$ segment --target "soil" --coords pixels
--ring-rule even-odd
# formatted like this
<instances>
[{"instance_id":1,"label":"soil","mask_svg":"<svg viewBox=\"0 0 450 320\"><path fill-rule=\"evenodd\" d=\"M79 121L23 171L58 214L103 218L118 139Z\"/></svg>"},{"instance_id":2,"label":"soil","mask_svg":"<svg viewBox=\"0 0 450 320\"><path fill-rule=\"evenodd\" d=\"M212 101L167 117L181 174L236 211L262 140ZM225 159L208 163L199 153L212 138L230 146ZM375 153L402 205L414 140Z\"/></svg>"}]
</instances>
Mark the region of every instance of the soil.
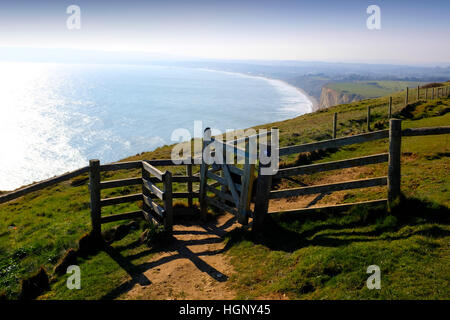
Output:
<instances>
[{"instance_id":1,"label":"soil","mask_svg":"<svg viewBox=\"0 0 450 320\"><path fill-rule=\"evenodd\" d=\"M225 247L224 236L227 232L239 225L232 214L227 213L219 216L215 222L201 223L196 222L174 225L173 230L174 242L169 246L164 248L164 252L153 255L146 265L155 265L142 274L150 281L147 285L136 284L124 294L119 299L158 299L169 300L178 299L209 300L220 299L227 300L235 298L235 293L228 284L228 280L233 273L233 269L228 258L222 251Z\"/></svg>"}]
</instances>

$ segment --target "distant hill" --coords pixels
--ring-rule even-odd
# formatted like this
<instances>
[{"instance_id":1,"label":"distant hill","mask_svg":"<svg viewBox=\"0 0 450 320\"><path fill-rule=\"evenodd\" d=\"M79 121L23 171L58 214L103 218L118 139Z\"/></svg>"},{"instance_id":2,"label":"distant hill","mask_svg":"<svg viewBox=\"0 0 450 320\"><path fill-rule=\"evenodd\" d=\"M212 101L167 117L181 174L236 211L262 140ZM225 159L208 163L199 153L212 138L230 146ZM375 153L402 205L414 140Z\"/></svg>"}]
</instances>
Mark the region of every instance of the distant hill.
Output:
<instances>
[{"instance_id":1,"label":"distant hill","mask_svg":"<svg viewBox=\"0 0 450 320\"><path fill-rule=\"evenodd\" d=\"M354 82L341 82L329 83L322 88L319 105L319 108L325 108L345 103L353 102L371 98L375 98L388 95L396 92L405 90L406 87L416 87L424 84L416 81L358 81Z\"/></svg>"}]
</instances>

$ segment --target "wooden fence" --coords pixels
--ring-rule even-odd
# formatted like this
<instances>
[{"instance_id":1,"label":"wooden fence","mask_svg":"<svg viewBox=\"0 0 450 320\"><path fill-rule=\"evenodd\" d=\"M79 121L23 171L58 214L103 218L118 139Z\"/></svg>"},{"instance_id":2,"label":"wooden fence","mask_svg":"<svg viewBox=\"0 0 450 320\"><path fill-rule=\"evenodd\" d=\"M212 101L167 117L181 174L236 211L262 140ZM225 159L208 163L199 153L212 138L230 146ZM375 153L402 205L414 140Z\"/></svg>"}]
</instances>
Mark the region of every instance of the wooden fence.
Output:
<instances>
[{"instance_id":1,"label":"wooden fence","mask_svg":"<svg viewBox=\"0 0 450 320\"><path fill-rule=\"evenodd\" d=\"M418 85L416 89L410 89L408 86L405 91L404 105L402 101L401 107L403 107L414 101L411 99L415 99L414 102L421 100L430 100L439 98L448 97L450 93L450 86L446 86L429 88L422 88ZM371 125L372 121L372 110L376 107L372 106L367 106L366 125L366 131L368 132L372 131ZM338 119L338 113L334 113L332 123L332 136L334 140L337 137ZM392 118L393 110L393 98L389 97L387 108L387 118L390 119ZM380 106L377 106L378 109Z\"/></svg>"},{"instance_id":2,"label":"wooden fence","mask_svg":"<svg viewBox=\"0 0 450 320\"><path fill-rule=\"evenodd\" d=\"M312 152L318 150L323 150L361 143L381 139L389 138L389 152L344 160L286 168L279 170L275 176L266 176L262 175L258 176L257 197L255 204L254 217L256 224L263 224L264 216L268 214L269 200L297 196L332 192L337 191L387 185L387 199L375 200L379 203L393 200L400 195L401 167L400 163L401 155L401 137L446 134L450 133L450 126L444 127L401 129L401 120L390 119L390 129L335 139L281 148L279 150L280 155L289 155L304 152ZM291 176L335 170L388 162L388 175L386 176L321 185L310 186L280 190L272 190L272 178L286 178ZM305 211L304 207L292 210L280 211L276 213L297 212Z\"/></svg>"},{"instance_id":3,"label":"wooden fence","mask_svg":"<svg viewBox=\"0 0 450 320\"><path fill-rule=\"evenodd\" d=\"M198 198L198 192L193 192L193 183L200 181L198 176L192 174L192 164L186 164L187 176L175 176L169 171L162 172L155 166L177 166L170 160L150 160L116 163L112 164L100 165L99 160L91 160L89 168L90 175L89 182L91 201L91 217L93 233L101 233L101 224L121 220L136 218L144 218L155 223L164 225L165 229L171 231L173 224L173 198L188 198L188 206L192 207L193 198ZM106 216L102 216L101 209L102 207L130 202L138 202L142 200L142 210L117 214ZM142 173L141 177L136 177L117 180L104 181L100 181L100 173L102 172L127 169L141 169ZM101 199L100 192L104 189L123 187L132 185L142 185L142 192L123 196ZM172 182L187 183L188 188L188 192L173 192L172 187ZM156 183L162 183L164 189L158 187ZM159 199L162 203L158 204Z\"/></svg>"}]
</instances>

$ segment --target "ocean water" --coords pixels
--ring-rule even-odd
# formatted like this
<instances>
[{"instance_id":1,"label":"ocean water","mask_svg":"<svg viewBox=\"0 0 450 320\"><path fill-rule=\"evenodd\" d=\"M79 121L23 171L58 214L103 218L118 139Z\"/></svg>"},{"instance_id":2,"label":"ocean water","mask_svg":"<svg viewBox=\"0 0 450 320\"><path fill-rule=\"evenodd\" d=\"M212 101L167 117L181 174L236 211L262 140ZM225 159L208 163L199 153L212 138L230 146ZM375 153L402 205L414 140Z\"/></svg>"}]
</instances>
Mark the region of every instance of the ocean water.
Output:
<instances>
[{"instance_id":1,"label":"ocean water","mask_svg":"<svg viewBox=\"0 0 450 320\"><path fill-rule=\"evenodd\" d=\"M98 158L103 163L115 161L171 142L171 133L178 128L186 128L193 134L194 120L202 121L204 126L209 126L220 130L245 128L251 126L291 118L311 111L312 104L299 90L280 81L220 71L173 67L118 65L80 65L0 62L0 190L9 190L87 165L89 159Z\"/></svg>"}]
</instances>

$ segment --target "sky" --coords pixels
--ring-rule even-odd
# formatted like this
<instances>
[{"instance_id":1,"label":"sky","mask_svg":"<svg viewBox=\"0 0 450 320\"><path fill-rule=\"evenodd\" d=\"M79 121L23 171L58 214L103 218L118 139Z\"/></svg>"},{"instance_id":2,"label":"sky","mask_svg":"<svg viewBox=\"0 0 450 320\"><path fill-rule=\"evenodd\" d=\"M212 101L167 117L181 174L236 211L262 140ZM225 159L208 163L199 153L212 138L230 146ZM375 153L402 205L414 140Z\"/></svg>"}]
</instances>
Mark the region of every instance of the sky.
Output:
<instances>
[{"instance_id":1,"label":"sky","mask_svg":"<svg viewBox=\"0 0 450 320\"><path fill-rule=\"evenodd\" d=\"M65 48L88 50L131 52L144 52L182 57L222 59L277 60L425 64L450 63L450 0L415 1L411 0L370 1L358 0L316 0L312 1L276 0L224 0L220 1L206 0L179 0L141 1L47 0L16 0L0 3L0 47ZM68 5L78 5L81 11L81 29L67 29L66 22L70 15L66 12ZM366 11L369 5L379 5L381 26L380 30L368 30L366 23L370 15Z\"/></svg>"}]
</instances>

